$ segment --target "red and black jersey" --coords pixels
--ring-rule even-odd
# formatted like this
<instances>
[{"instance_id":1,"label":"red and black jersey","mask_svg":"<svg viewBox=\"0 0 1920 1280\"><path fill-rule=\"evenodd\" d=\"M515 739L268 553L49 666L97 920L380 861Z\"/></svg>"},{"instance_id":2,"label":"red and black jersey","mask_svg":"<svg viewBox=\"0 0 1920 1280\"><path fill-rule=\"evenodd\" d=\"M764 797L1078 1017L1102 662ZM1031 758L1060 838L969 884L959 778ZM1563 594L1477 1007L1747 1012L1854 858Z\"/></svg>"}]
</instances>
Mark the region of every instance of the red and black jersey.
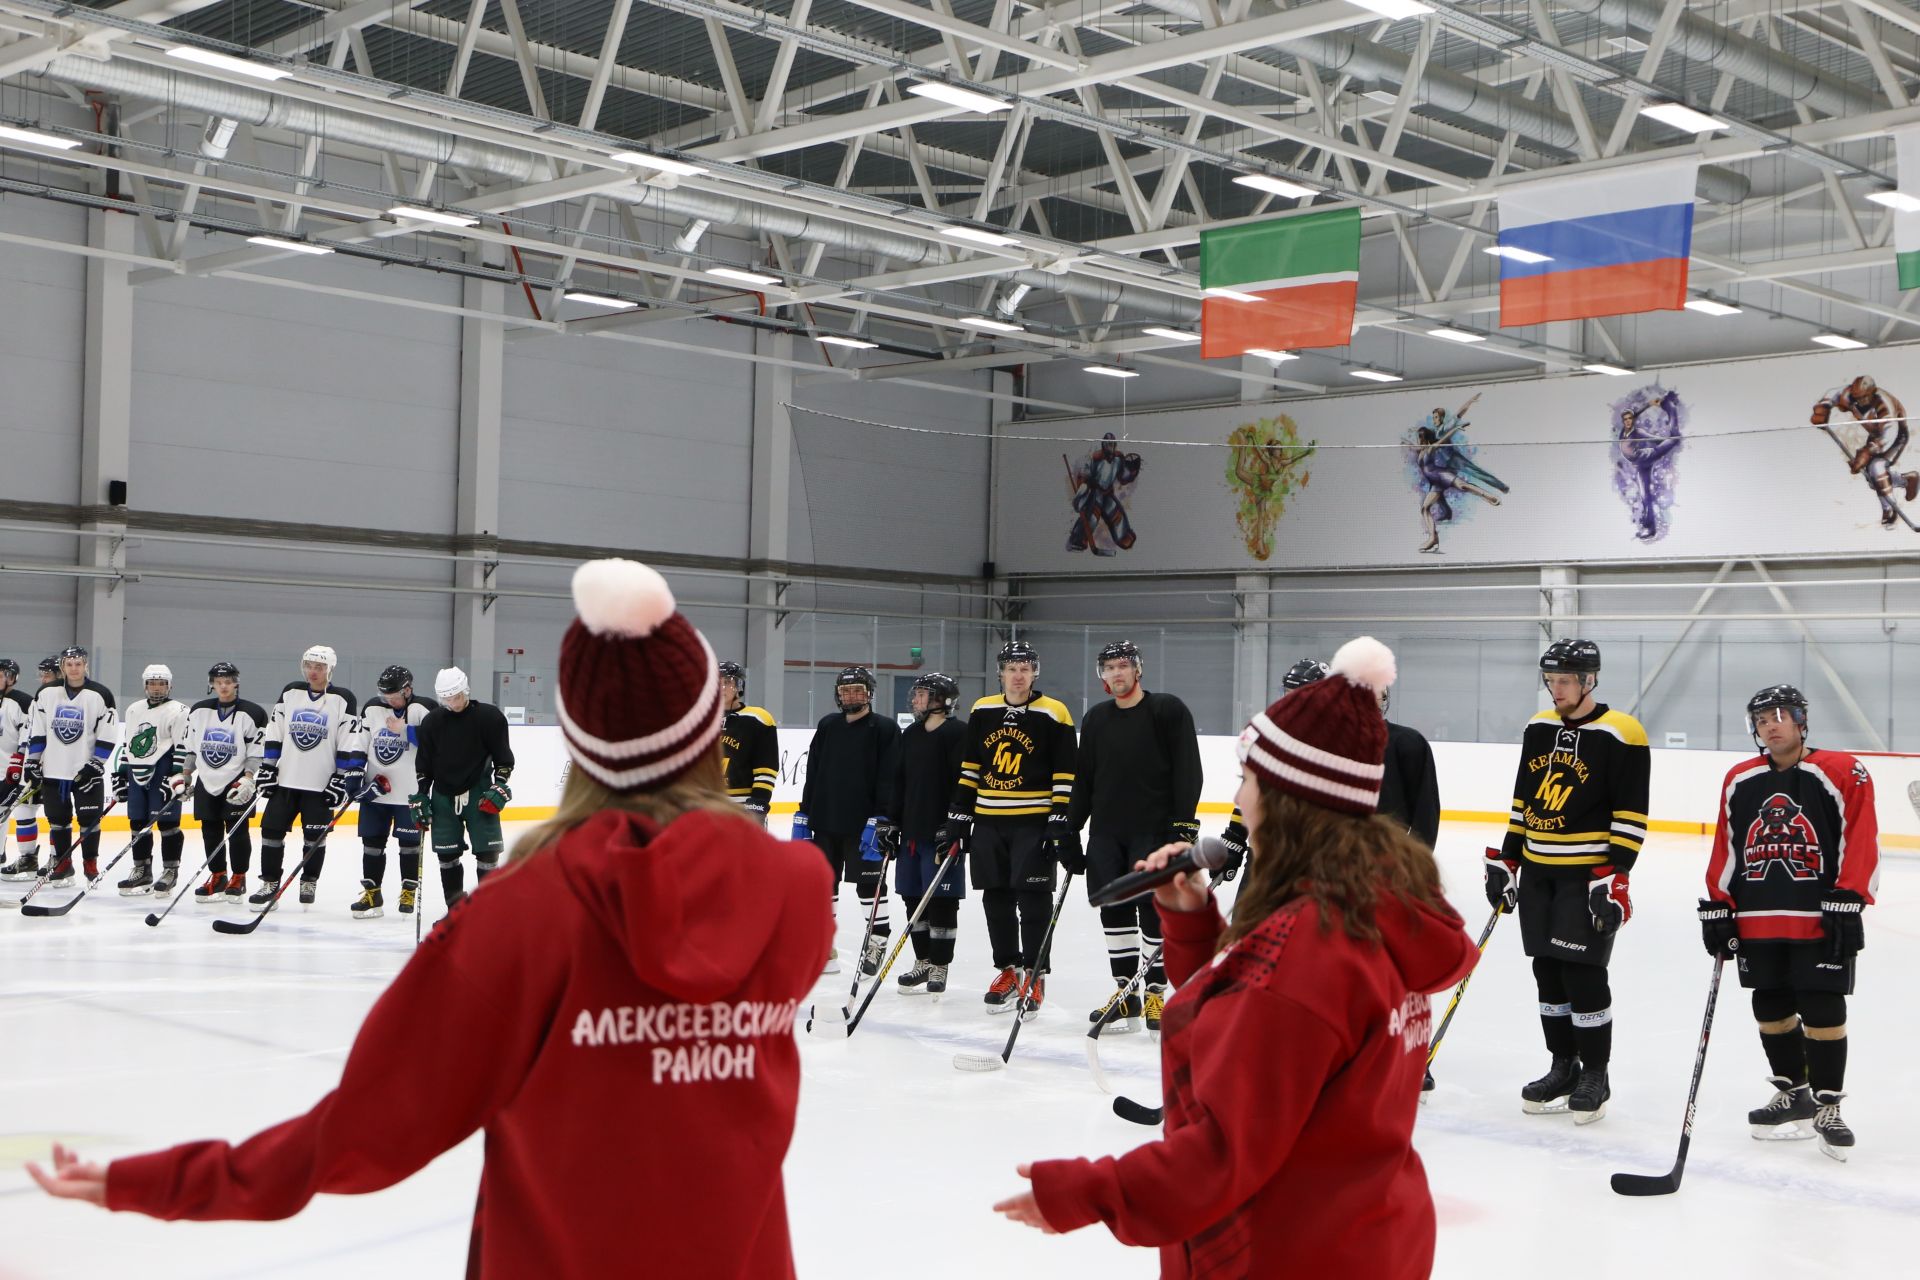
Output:
<instances>
[{"instance_id":1,"label":"red and black jersey","mask_svg":"<svg viewBox=\"0 0 1920 1280\"><path fill-rule=\"evenodd\" d=\"M1872 904L1878 875L1877 825L1873 783L1863 763L1842 751L1814 750L1792 768L1777 769L1766 755L1736 764L1725 777L1707 878L1709 896L1733 906L1741 939L1808 942L1822 938L1821 897L1830 888L1851 890Z\"/></svg>"}]
</instances>

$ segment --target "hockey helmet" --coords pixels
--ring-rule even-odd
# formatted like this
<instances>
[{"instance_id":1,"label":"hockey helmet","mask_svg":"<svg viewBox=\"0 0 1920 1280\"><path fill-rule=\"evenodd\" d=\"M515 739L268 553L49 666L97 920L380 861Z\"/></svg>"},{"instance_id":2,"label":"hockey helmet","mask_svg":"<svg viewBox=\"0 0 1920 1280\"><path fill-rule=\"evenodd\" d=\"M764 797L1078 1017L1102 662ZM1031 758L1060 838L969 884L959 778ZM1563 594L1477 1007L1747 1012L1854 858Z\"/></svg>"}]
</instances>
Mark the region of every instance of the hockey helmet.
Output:
<instances>
[{"instance_id":1,"label":"hockey helmet","mask_svg":"<svg viewBox=\"0 0 1920 1280\"><path fill-rule=\"evenodd\" d=\"M1096 675L1110 660L1123 659L1129 661L1137 671L1141 664L1139 648L1128 639L1107 644L1100 650L1096 660Z\"/></svg>"},{"instance_id":2,"label":"hockey helmet","mask_svg":"<svg viewBox=\"0 0 1920 1280\"><path fill-rule=\"evenodd\" d=\"M378 676L376 686L379 693L384 694L397 693L413 684L414 679L413 673L403 665L395 664L387 667Z\"/></svg>"},{"instance_id":3,"label":"hockey helmet","mask_svg":"<svg viewBox=\"0 0 1920 1280\"><path fill-rule=\"evenodd\" d=\"M60 670L59 658L52 656L41 659L37 666L37 671L48 674L58 674Z\"/></svg>"},{"instance_id":4,"label":"hockey helmet","mask_svg":"<svg viewBox=\"0 0 1920 1280\"><path fill-rule=\"evenodd\" d=\"M156 680L165 682L171 686L173 678L170 668L164 664L149 664L142 672L141 680L143 685Z\"/></svg>"},{"instance_id":5,"label":"hockey helmet","mask_svg":"<svg viewBox=\"0 0 1920 1280\"><path fill-rule=\"evenodd\" d=\"M1315 682L1327 676L1330 669L1327 663L1313 658L1304 658L1295 662L1284 675L1282 680L1283 690L1290 692Z\"/></svg>"},{"instance_id":6,"label":"hockey helmet","mask_svg":"<svg viewBox=\"0 0 1920 1280\"><path fill-rule=\"evenodd\" d=\"M1017 638L1007 641L997 653L997 667L1003 669L1010 663L1023 662L1031 664L1037 673L1040 665L1037 650L1028 642Z\"/></svg>"},{"instance_id":7,"label":"hockey helmet","mask_svg":"<svg viewBox=\"0 0 1920 1280\"><path fill-rule=\"evenodd\" d=\"M61 660L76 658L84 661L90 658L89 652L84 646L72 645L61 650L59 656Z\"/></svg>"},{"instance_id":8,"label":"hockey helmet","mask_svg":"<svg viewBox=\"0 0 1920 1280\"><path fill-rule=\"evenodd\" d=\"M238 680L240 675L240 669L230 661L223 660L215 663L208 669L207 676L210 685L215 678L226 677Z\"/></svg>"},{"instance_id":9,"label":"hockey helmet","mask_svg":"<svg viewBox=\"0 0 1920 1280\"><path fill-rule=\"evenodd\" d=\"M1755 693L1746 703L1746 725L1757 749L1763 749L1758 733L1758 724L1763 714L1769 711L1784 711L1800 729L1804 743L1808 729L1807 701L1803 693L1793 686L1785 684L1776 684L1764 688Z\"/></svg>"},{"instance_id":10,"label":"hockey helmet","mask_svg":"<svg viewBox=\"0 0 1920 1280\"><path fill-rule=\"evenodd\" d=\"M0 658L0 672L5 674L17 680L20 673L19 664L12 658Z\"/></svg>"},{"instance_id":11,"label":"hockey helmet","mask_svg":"<svg viewBox=\"0 0 1920 1280\"><path fill-rule=\"evenodd\" d=\"M313 662L326 666L330 672L337 667L337 654L332 647L324 645L314 645L307 649L301 656L301 663Z\"/></svg>"},{"instance_id":12,"label":"hockey helmet","mask_svg":"<svg viewBox=\"0 0 1920 1280\"><path fill-rule=\"evenodd\" d=\"M918 720L937 712L948 712L958 696L958 685L954 679L940 672L931 672L916 678L912 687L916 690L925 689L930 695L926 712L916 713Z\"/></svg>"},{"instance_id":13,"label":"hockey helmet","mask_svg":"<svg viewBox=\"0 0 1920 1280\"><path fill-rule=\"evenodd\" d=\"M718 663L718 674L720 678L732 681L738 694L744 698L747 686L747 677L745 668L739 663L729 661Z\"/></svg>"},{"instance_id":14,"label":"hockey helmet","mask_svg":"<svg viewBox=\"0 0 1920 1280\"><path fill-rule=\"evenodd\" d=\"M835 680L834 692L836 707L845 710L846 705L841 696L841 689L858 685L864 687L870 704L877 686L877 681L871 670L863 666L855 665L843 668Z\"/></svg>"},{"instance_id":15,"label":"hockey helmet","mask_svg":"<svg viewBox=\"0 0 1920 1280\"><path fill-rule=\"evenodd\" d=\"M1601 669L1600 650L1594 642L1577 638L1554 641L1541 656L1539 667L1543 673L1565 672L1583 674L1598 674Z\"/></svg>"}]
</instances>

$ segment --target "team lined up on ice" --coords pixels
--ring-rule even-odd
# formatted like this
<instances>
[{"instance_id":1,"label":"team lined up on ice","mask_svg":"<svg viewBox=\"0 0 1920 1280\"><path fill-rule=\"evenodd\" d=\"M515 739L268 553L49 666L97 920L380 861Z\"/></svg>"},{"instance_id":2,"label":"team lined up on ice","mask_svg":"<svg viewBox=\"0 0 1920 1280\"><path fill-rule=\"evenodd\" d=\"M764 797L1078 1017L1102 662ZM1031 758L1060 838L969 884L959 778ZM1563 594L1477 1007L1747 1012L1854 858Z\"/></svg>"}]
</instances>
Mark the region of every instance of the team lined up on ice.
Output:
<instances>
[{"instance_id":1,"label":"team lined up on ice","mask_svg":"<svg viewBox=\"0 0 1920 1280\"><path fill-rule=\"evenodd\" d=\"M0 880L72 884L75 821L86 880L98 880L100 830L108 809L124 805L132 836L133 871L117 885L124 896L171 892L180 877L183 803L190 796L205 848L207 879L192 891L195 903L269 909L286 873L284 845L296 819L302 830L298 901L313 904L332 826L348 806L358 802L363 878L351 911L357 919L382 915L387 843L391 836L401 848L401 913L417 910L422 832L429 831L448 903L463 893L462 855L470 839L481 878L496 868L504 845L498 816L509 800L514 759L503 713L471 697L464 673L449 667L435 678L436 700L414 694L412 672L396 664L381 672L378 696L364 703L331 681L338 655L318 644L301 655L302 679L287 683L269 711L240 696L240 671L232 662L217 662L208 670L208 697L190 706L173 697L172 670L160 663L143 669L143 695L120 720L112 691L89 677L87 651L77 645L39 663L40 688L31 699L17 689L18 663L0 658L0 756L8 760L0 804L0 841L9 810L15 818L16 856L0 867ZM260 805L261 876L254 894L246 893L252 853L248 819ZM50 856L42 869L38 849L40 814L47 819ZM153 863L154 831L159 831L159 869Z\"/></svg>"}]
</instances>

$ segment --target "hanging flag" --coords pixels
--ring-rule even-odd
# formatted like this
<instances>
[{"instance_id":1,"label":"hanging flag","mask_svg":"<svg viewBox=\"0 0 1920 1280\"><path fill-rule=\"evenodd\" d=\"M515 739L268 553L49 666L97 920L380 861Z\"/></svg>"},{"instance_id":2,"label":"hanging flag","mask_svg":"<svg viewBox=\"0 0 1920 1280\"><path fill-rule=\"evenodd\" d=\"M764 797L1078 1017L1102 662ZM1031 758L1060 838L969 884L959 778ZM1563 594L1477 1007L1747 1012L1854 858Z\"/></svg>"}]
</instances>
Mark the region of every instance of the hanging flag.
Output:
<instances>
[{"instance_id":1,"label":"hanging flag","mask_svg":"<svg viewBox=\"0 0 1920 1280\"><path fill-rule=\"evenodd\" d=\"M1688 158L1515 184L1498 192L1499 246L1541 256L1536 262L1503 255L1500 266L1500 324L1504 327L1683 308L1686 292L1698 159Z\"/></svg>"},{"instance_id":2,"label":"hanging flag","mask_svg":"<svg viewBox=\"0 0 1920 1280\"><path fill-rule=\"evenodd\" d=\"M1911 212L1896 210L1894 227L1898 270L1898 287L1903 290L1920 287L1920 211ZM1896 175L1899 192L1920 199L1920 126L1895 131Z\"/></svg>"},{"instance_id":3,"label":"hanging flag","mask_svg":"<svg viewBox=\"0 0 1920 1280\"><path fill-rule=\"evenodd\" d=\"M1201 288L1230 289L1248 296L1248 301L1210 295L1202 301L1202 354L1208 358L1241 355L1253 350L1344 346L1350 343L1356 302L1360 244L1360 212L1357 207L1277 217L1259 222L1201 232Z\"/></svg>"}]
</instances>

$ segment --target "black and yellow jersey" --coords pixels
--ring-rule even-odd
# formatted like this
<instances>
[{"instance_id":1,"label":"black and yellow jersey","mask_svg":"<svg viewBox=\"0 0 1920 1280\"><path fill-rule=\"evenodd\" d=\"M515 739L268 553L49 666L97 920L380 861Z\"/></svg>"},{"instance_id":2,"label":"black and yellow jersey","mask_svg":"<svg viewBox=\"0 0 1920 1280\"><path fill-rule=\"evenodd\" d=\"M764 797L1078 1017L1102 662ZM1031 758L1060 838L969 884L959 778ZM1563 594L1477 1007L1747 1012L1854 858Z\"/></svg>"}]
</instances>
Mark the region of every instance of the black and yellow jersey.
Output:
<instances>
[{"instance_id":1,"label":"black and yellow jersey","mask_svg":"<svg viewBox=\"0 0 1920 1280\"><path fill-rule=\"evenodd\" d=\"M1594 866L1605 864L1630 870L1646 837L1651 755L1645 730L1635 718L1599 703L1584 720L1565 721L1552 709L1537 714L1525 726L1504 853L1509 859L1524 858L1530 873L1562 871L1583 876Z\"/></svg>"},{"instance_id":2,"label":"black and yellow jersey","mask_svg":"<svg viewBox=\"0 0 1920 1280\"><path fill-rule=\"evenodd\" d=\"M725 717L720 738L728 796L745 808L763 815L769 812L779 769L779 749L775 721L769 712L757 706L746 706L730 712Z\"/></svg>"},{"instance_id":3,"label":"black and yellow jersey","mask_svg":"<svg viewBox=\"0 0 1920 1280\"><path fill-rule=\"evenodd\" d=\"M951 803L955 811L973 813L977 819L1025 823L1042 822L1056 813L1065 818L1074 784L1077 743L1071 713L1063 703L1036 691L1024 705L1009 705L1002 694L983 697L974 704L967 723L967 742L960 777Z\"/></svg>"}]
</instances>

